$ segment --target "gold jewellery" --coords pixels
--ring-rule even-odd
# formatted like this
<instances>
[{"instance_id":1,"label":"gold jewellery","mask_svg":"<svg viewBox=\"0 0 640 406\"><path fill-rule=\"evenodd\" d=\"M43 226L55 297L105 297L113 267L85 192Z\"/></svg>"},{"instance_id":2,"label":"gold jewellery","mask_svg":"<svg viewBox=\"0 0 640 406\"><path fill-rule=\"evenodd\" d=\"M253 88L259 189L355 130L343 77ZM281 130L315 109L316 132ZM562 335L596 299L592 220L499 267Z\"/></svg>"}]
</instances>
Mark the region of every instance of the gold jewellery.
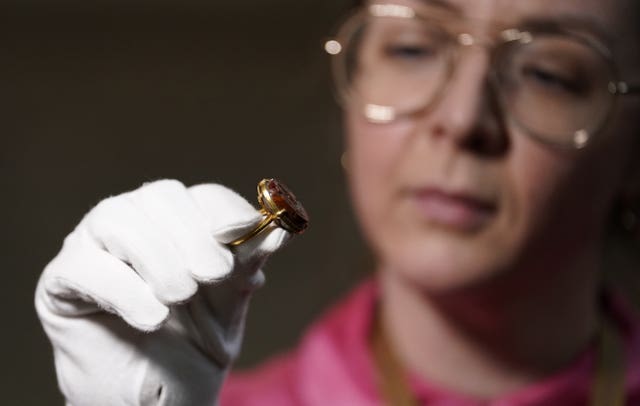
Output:
<instances>
[{"instance_id":1,"label":"gold jewellery","mask_svg":"<svg viewBox=\"0 0 640 406\"><path fill-rule=\"evenodd\" d=\"M309 220L307 212L299 201L286 185L275 179L264 179L257 185L258 202L261 207L260 212L264 217L262 221L253 229L244 235L229 243L228 246L234 247L240 245L261 233L273 222L278 226L293 234L301 234L308 228Z\"/></svg>"}]
</instances>

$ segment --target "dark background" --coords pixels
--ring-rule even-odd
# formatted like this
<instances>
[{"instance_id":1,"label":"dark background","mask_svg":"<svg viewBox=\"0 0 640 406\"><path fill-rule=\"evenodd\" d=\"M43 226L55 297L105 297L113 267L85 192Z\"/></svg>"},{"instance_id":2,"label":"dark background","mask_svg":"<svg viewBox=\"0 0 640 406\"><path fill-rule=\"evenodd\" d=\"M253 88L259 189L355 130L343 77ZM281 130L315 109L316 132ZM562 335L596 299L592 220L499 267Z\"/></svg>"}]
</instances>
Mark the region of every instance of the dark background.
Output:
<instances>
[{"instance_id":1,"label":"dark background","mask_svg":"<svg viewBox=\"0 0 640 406\"><path fill-rule=\"evenodd\" d=\"M328 60L321 47L348 6L348 0L209 1L181 0L3 1L0 7L0 98L2 132L0 149L2 280L2 405L63 405L56 384L50 346L35 316L32 293L41 270L58 251L64 237L90 208L107 196L133 189L150 180L175 177L188 185L212 181L224 183L254 202L255 186L262 177L278 177L285 181L305 204L313 219L310 231L272 259L267 267L268 285L256 295L249 319L244 352L238 366L248 367L294 344L307 325L330 303L366 274L363 249L349 207L339 160L342 148L340 116L331 93Z\"/></svg>"}]
</instances>

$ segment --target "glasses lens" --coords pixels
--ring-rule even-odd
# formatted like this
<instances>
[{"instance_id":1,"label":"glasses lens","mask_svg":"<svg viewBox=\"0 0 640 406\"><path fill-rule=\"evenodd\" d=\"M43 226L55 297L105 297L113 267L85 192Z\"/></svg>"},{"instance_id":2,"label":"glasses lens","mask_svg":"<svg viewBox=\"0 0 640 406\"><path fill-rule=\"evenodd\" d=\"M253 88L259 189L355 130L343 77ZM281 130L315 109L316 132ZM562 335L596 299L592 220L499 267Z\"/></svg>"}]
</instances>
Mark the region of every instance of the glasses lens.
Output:
<instances>
[{"instance_id":1,"label":"glasses lens","mask_svg":"<svg viewBox=\"0 0 640 406\"><path fill-rule=\"evenodd\" d=\"M528 44L514 46L503 55L502 65L498 67L501 89L505 96L507 105L518 123L539 137L553 143L580 146L585 144L590 135L598 131L605 121L613 102L609 87L612 74L606 59L591 45L575 38L563 36L538 36Z\"/></svg>"},{"instance_id":2,"label":"glasses lens","mask_svg":"<svg viewBox=\"0 0 640 406\"><path fill-rule=\"evenodd\" d=\"M373 106L385 109L394 116L411 113L426 107L440 90L446 81L449 70L451 48L448 36L435 26L410 18L368 16L354 23L347 35L344 49L338 70L348 97L359 101L365 109Z\"/></svg>"}]
</instances>

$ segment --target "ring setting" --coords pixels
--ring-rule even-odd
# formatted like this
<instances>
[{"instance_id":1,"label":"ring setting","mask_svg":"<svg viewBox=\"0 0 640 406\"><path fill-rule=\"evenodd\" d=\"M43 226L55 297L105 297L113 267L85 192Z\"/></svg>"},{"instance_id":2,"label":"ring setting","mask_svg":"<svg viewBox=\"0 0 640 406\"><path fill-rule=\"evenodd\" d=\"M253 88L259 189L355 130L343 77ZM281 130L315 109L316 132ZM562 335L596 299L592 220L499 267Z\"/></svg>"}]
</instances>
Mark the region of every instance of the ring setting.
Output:
<instances>
[{"instance_id":1,"label":"ring setting","mask_svg":"<svg viewBox=\"0 0 640 406\"><path fill-rule=\"evenodd\" d=\"M240 245L261 233L273 222L279 227L293 234L301 234L308 228L309 222L308 214L300 202L287 186L279 180L271 178L267 178L260 181L257 187L257 198L260 205L260 212L264 217L260 223L246 234L229 243L229 247L235 247Z\"/></svg>"}]
</instances>

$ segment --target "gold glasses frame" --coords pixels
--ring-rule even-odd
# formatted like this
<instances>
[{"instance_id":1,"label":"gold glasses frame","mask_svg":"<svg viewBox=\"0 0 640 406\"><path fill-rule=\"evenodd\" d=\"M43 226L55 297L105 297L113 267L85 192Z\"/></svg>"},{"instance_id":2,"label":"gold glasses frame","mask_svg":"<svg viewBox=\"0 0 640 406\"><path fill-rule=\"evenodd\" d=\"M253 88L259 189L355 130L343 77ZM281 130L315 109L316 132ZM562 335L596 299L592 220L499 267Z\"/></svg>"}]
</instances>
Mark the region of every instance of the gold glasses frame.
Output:
<instances>
[{"instance_id":1,"label":"gold glasses frame","mask_svg":"<svg viewBox=\"0 0 640 406\"><path fill-rule=\"evenodd\" d=\"M439 102L451 81L456 68L460 48L481 47L488 49L492 57L489 78L491 85L498 96L503 94L497 72L497 58L492 58L506 47L517 45L525 46L535 40L539 34L533 31L516 28L502 29L494 39L481 38L464 31L459 31L454 38L457 46L453 54L448 61L447 71L440 86L425 105L412 112L398 114L392 107L368 103L351 89L348 73L348 54L345 49L368 18L418 19L427 24L437 20L437 16L425 16L408 6L391 3L381 3L361 7L345 20L335 37L325 43L325 51L332 56L332 67L336 97L339 103L344 107L355 100L361 106L363 115L371 122L381 124L390 123L406 115L424 114ZM568 147L574 149L584 148L597 135L602 132L609 122L618 102L620 96L635 95L640 94L640 84L633 84L621 78L615 59L607 46L591 36L581 35L569 30L550 34L568 38L592 49L603 61L607 68L609 75L606 91L610 94L611 101L600 122L594 124L594 128L590 130L582 129L575 132L571 143L553 141L550 134L542 134L530 128L519 120L504 106L509 104L500 98L502 109L510 120L529 135L541 142L559 147Z\"/></svg>"}]
</instances>

